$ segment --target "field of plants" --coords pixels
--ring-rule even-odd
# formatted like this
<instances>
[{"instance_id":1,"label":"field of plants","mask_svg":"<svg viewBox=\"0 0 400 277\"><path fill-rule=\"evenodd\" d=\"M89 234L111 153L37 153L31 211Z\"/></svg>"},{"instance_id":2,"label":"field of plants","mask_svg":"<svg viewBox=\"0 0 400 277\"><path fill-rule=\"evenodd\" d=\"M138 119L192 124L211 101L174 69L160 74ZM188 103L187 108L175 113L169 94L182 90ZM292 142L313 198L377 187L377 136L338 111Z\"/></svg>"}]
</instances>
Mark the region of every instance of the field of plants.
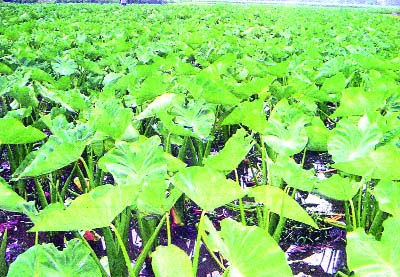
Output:
<instances>
[{"instance_id":1,"label":"field of plants","mask_svg":"<svg viewBox=\"0 0 400 277\"><path fill-rule=\"evenodd\" d=\"M400 276L400 102L400 18L388 10L266 6L110 5L0 4L0 276L18 277L47 276L95 277L144 276L176 277L199 276L260 277L295 276ZM287 244L295 245L289 251L298 252L337 241L345 247L342 265L331 272L300 275L288 258ZM335 204L336 211L328 213L314 211L302 200L314 197ZM193 244L184 251L178 238L192 239ZM205 260L217 270L203 270Z\"/></svg>"}]
</instances>

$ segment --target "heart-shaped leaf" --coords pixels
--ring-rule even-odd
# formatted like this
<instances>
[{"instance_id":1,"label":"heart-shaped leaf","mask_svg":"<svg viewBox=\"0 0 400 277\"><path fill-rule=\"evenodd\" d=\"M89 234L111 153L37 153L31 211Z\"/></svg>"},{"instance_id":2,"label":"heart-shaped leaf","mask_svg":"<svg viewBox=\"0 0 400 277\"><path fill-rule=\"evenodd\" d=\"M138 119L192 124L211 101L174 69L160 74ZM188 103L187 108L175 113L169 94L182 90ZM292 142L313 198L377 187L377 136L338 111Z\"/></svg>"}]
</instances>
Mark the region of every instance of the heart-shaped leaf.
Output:
<instances>
[{"instance_id":1,"label":"heart-shaped leaf","mask_svg":"<svg viewBox=\"0 0 400 277\"><path fill-rule=\"evenodd\" d=\"M359 120L358 125L347 119L343 119L339 122L329 138L327 143L329 152L332 156L332 159L337 163L351 161L369 154L379 142L382 137L382 134L376 123L370 122L368 116L366 115Z\"/></svg>"},{"instance_id":2,"label":"heart-shaped leaf","mask_svg":"<svg viewBox=\"0 0 400 277\"><path fill-rule=\"evenodd\" d=\"M248 153L252 147L254 143L251 136L246 136L247 134L245 130L239 129L226 143L224 147L220 152L213 156L209 156L203 163L213 169L223 172L229 172L235 169L238 165Z\"/></svg>"},{"instance_id":3,"label":"heart-shaped leaf","mask_svg":"<svg viewBox=\"0 0 400 277\"><path fill-rule=\"evenodd\" d=\"M0 144L23 144L32 143L46 138L46 134L35 128L31 126L25 127L20 121L16 119L11 117L5 118L0 118Z\"/></svg>"},{"instance_id":4,"label":"heart-shaped leaf","mask_svg":"<svg viewBox=\"0 0 400 277\"><path fill-rule=\"evenodd\" d=\"M57 231L88 230L108 226L114 219L119 214L128 206L132 205L136 201L139 191L139 187L135 186L123 187L119 186L103 185L95 188L88 193L79 196L71 202L71 204L67 207L60 203L55 203L48 206L37 215L29 216L35 225L30 231Z\"/></svg>"},{"instance_id":5,"label":"heart-shaped leaf","mask_svg":"<svg viewBox=\"0 0 400 277\"><path fill-rule=\"evenodd\" d=\"M192 265L189 256L182 250L178 247L174 245L167 246L158 246L155 252L151 253L152 261L152 266L154 273L156 277L188 277L193 276L192 269Z\"/></svg>"},{"instance_id":6,"label":"heart-shaped leaf","mask_svg":"<svg viewBox=\"0 0 400 277\"><path fill-rule=\"evenodd\" d=\"M395 216L400 216L400 201L399 203L400 195L400 183L392 181L385 180L381 180L375 188L374 187L373 193L375 197L379 204L379 208L383 211L391 214Z\"/></svg>"},{"instance_id":7,"label":"heart-shaped leaf","mask_svg":"<svg viewBox=\"0 0 400 277\"><path fill-rule=\"evenodd\" d=\"M229 262L229 272L227 276L232 277L248 277L261 276L265 277L288 276L292 276L292 272L286 261L284 253L280 248L276 241L267 233L262 228L253 226L245 226L230 219L225 219L221 221L221 231L217 233L212 225L206 224L205 230L212 235L208 237Z\"/></svg>"},{"instance_id":8,"label":"heart-shaped leaf","mask_svg":"<svg viewBox=\"0 0 400 277\"><path fill-rule=\"evenodd\" d=\"M327 197L332 199L344 201L348 201L352 199L360 189L363 183L359 182L352 181L348 178L346 178L339 176L337 174L327 179L321 180L316 187L316 191L321 194Z\"/></svg>"},{"instance_id":9,"label":"heart-shaped leaf","mask_svg":"<svg viewBox=\"0 0 400 277\"><path fill-rule=\"evenodd\" d=\"M249 196L254 197L256 202L262 203L268 209L280 216L304 223L309 225L315 228L318 228L317 224L314 221L302 207L291 197L278 187L270 186L260 186L250 189Z\"/></svg>"},{"instance_id":10,"label":"heart-shaped leaf","mask_svg":"<svg viewBox=\"0 0 400 277\"><path fill-rule=\"evenodd\" d=\"M172 183L198 205L203 209L210 212L212 210L244 196L244 192L239 185L235 182L226 178L222 173L207 167L192 166L184 169L178 172L173 178Z\"/></svg>"},{"instance_id":11,"label":"heart-shaped leaf","mask_svg":"<svg viewBox=\"0 0 400 277\"><path fill-rule=\"evenodd\" d=\"M102 276L101 271L93 258L89 249L79 240L71 240L63 251L58 251L56 247L52 244L35 245L22 254L18 256L16 260L10 266L7 277L26 277L39 276L43 277L64 276L84 277L91 276Z\"/></svg>"},{"instance_id":12,"label":"heart-shaped leaf","mask_svg":"<svg viewBox=\"0 0 400 277\"><path fill-rule=\"evenodd\" d=\"M346 250L349 269L355 272L356 276L374 276L397 277L400 273L400 265L398 262L400 258L400 247L399 242L396 238L398 237L398 231L400 227L400 217L388 218L383 224L384 231L380 242L375 240L374 236L365 234L364 230L360 228L352 232L347 235L347 243Z\"/></svg>"}]
</instances>

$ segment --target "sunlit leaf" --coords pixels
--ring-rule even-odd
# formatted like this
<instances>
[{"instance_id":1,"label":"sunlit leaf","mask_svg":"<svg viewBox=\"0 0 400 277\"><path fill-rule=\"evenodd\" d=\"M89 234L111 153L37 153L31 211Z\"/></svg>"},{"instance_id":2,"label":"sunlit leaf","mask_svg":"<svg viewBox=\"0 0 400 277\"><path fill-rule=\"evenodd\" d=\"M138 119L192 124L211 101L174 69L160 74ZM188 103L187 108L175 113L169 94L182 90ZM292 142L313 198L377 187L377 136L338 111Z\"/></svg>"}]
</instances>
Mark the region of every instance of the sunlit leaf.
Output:
<instances>
[{"instance_id":1,"label":"sunlit leaf","mask_svg":"<svg viewBox=\"0 0 400 277\"><path fill-rule=\"evenodd\" d=\"M189 256L181 249L174 245L170 245L168 246L158 246L155 252L151 253L152 261L152 266L154 273L156 277L188 277L193 276L192 269L192 265Z\"/></svg>"}]
</instances>

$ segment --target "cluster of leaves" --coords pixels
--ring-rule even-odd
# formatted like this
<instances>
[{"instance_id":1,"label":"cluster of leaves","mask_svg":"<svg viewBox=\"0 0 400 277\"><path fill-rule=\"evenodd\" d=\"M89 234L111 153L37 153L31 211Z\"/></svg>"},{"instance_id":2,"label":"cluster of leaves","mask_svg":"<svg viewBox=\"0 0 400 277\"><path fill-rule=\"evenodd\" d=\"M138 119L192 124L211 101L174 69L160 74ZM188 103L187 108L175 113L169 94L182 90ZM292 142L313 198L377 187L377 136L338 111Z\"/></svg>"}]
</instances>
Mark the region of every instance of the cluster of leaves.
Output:
<instances>
[{"instance_id":1,"label":"cluster of leaves","mask_svg":"<svg viewBox=\"0 0 400 277\"><path fill-rule=\"evenodd\" d=\"M286 217L319 228L314 221L288 193L294 189L316 193L344 202L348 210L348 266L361 276L397 276L400 272L398 265L399 249L390 239L399 225L400 86L398 47L400 43L397 19L370 11L344 9L214 6L137 6L133 7L74 5L60 7L55 5L16 6L3 4L0 31L0 144L11 166L12 178L0 179L0 209L27 214L34 224L32 231L39 232L88 230L101 227L106 240L111 274L119 277L116 253L129 259L121 244L132 213L139 215L138 220L149 215L163 216L184 197L194 202L204 211L198 227L198 235L212 252L220 252L230 266L220 265L228 276L292 276L284 255L277 242ZM72 240L62 253L50 244L35 245L19 257L10 267L8 276L59 275L98 276L107 274L95 255L82 240ZM174 245L157 247L151 255L156 276L194 276L197 270L196 252L193 263L185 253ZM246 219L242 217L242 224L225 218L219 232L204 214L245 196L250 197L263 215L256 226L246 226ZM260 154L262 178L255 188L244 189L226 175L235 170L252 149ZM320 181L313 170L306 170L293 159L294 155L306 151L329 151L337 171L332 177ZM140 267L127 262L122 274L136 275ZM364 230L379 237L384 217L388 215L381 241L367 235ZM74 177L79 178L80 190L77 196L71 195ZM110 173L116 183L104 184L104 173ZM33 179L36 185L32 193L26 186ZM220 151L215 155L209 155L218 142ZM106 235L114 225L115 237ZM179 260L182 268L171 267ZM371 251L375 256L364 256Z\"/></svg>"}]
</instances>

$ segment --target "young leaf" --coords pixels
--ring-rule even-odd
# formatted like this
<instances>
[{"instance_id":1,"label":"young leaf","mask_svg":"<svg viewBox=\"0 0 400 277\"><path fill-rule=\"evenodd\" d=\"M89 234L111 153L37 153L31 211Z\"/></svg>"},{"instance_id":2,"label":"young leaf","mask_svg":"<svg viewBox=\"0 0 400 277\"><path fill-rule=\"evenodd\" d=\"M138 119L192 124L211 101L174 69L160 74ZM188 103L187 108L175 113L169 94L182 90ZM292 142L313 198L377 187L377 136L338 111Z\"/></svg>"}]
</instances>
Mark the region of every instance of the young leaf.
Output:
<instances>
[{"instance_id":1,"label":"young leaf","mask_svg":"<svg viewBox=\"0 0 400 277\"><path fill-rule=\"evenodd\" d=\"M184 169L178 172L173 178L172 183L203 209L210 212L212 210L244 196L244 192L236 182L225 178L226 177L222 173L208 167L204 167L193 166Z\"/></svg>"},{"instance_id":2,"label":"young leaf","mask_svg":"<svg viewBox=\"0 0 400 277\"><path fill-rule=\"evenodd\" d=\"M270 186L258 186L250 189L249 196L254 197L256 202L262 203L268 209L280 216L304 223L318 229L317 225L314 221L307 213L297 202L278 187Z\"/></svg>"},{"instance_id":3,"label":"young leaf","mask_svg":"<svg viewBox=\"0 0 400 277\"><path fill-rule=\"evenodd\" d=\"M58 251L56 247L52 244L35 245L17 257L17 258L10 266L7 277L26 277L39 276L43 277L62 276L87 277L88 276L102 276L101 272L93 258L88 248L79 240L71 240L63 251Z\"/></svg>"},{"instance_id":4,"label":"young leaf","mask_svg":"<svg viewBox=\"0 0 400 277\"><path fill-rule=\"evenodd\" d=\"M157 246L156 251L151 254L152 260L152 266L154 273L156 277L188 277L193 276L192 269L192 265L189 256L181 249L174 245L167 246Z\"/></svg>"},{"instance_id":5,"label":"young leaf","mask_svg":"<svg viewBox=\"0 0 400 277\"><path fill-rule=\"evenodd\" d=\"M251 136L246 136L247 134L245 130L239 129L226 143L223 149L217 154L213 156L208 156L206 160L202 163L205 165L218 171L224 172L227 171L229 172L235 169L238 165L248 153L254 144Z\"/></svg>"}]
</instances>

